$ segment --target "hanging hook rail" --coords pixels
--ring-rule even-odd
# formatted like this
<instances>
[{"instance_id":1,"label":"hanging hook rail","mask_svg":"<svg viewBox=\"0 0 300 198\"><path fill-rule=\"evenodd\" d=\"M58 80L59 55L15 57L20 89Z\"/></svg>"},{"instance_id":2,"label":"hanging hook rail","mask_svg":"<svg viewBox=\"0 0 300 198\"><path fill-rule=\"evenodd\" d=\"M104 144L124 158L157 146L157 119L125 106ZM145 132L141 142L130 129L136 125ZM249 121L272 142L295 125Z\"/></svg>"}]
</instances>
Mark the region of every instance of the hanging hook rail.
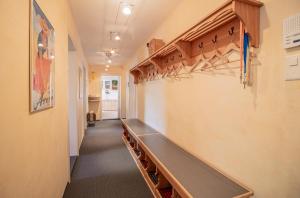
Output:
<instances>
[{"instance_id":1,"label":"hanging hook rail","mask_svg":"<svg viewBox=\"0 0 300 198\"><path fill-rule=\"evenodd\" d=\"M254 47L259 47L259 9L263 4L254 0L248 1L234 0L230 0L204 18L197 24L189 29L155 52L149 57L130 70L131 72L138 80L149 75L146 74L150 71L152 80L157 76L169 76L173 71L177 75L180 69L188 67L196 68L195 63L199 64L200 63L206 67L209 68L219 60L226 64L227 54L236 48L229 43L235 44L241 37L241 30L246 28L250 38L250 45ZM154 72L150 69L143 70L154 63L159 71L160 72ZM143 68L141 72L133 72L139 68ZM159 59L159 61L152 62L151 59ZM187 66L177 66L181 63ZM239 52L241 46L238 46ZM134 83L138 83L136 79ZM242 25L245 28L241 28ZM211 56L208 58L205 56Z\"/></svg>"}]
</instances>

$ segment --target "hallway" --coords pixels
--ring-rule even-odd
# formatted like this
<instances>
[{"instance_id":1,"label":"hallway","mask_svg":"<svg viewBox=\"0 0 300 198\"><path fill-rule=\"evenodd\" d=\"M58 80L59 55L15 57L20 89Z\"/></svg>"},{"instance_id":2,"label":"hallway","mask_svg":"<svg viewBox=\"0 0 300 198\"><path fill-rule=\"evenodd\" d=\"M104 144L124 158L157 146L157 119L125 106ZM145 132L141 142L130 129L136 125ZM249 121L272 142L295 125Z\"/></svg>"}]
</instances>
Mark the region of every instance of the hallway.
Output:
<instances>
[{"instance_id":1,"label":"hallway","mask_svg":"<svg viewBox=\"0 0 300 198\"><path fill-rule=\"evenodd\" d=\"M64 198L83 198L90 197L88 198L110 197L110 198L117 197L143 198L152 197L152 195L136 165L129 153L121 138L123 129L119 120L108 120L104 121L98 122L94 128L89 128L84 138L80 151L80 155L75 165L72 175L71 182L67 187L64 194Z\"/></svg>"},{"instance_id":2,"label":"hallway","mask_svg":"<svg viewBox=\"0 0 300 198\"><path fill-rule=\"evenodd\" d=\"M0 0L0 46L1 61L0 72L1 108L0 125L0 198L230 198L300 198L300 0L99 0Z\"/></svg>"}]
</instances>

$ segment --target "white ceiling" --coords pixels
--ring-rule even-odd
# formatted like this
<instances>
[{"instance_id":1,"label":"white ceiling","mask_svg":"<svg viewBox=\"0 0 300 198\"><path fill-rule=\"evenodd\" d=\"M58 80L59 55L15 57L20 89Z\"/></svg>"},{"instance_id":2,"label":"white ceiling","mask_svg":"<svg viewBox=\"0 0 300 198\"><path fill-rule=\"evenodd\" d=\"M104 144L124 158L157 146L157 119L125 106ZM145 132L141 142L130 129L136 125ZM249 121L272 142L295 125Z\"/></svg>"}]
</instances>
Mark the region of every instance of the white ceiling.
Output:
<instances>
[{"instance_id":1,"label":"white ceiling","mask_svg":"<svg viewBox=\"0 0 300 198\"><path fill-rule=\"evenodd\" d=\"M107 59L104 55L95 53L97 52L112 48L116 48L120 55L112 57L112 65L121 65L126 63L126 62L142 44L146 45L145 41L151 34L154 30L181 0L69 0L75 22L77 26L85 55L89 64L107 64ZM134 5L132 15L126 17L119 8L121 2L125 2ZM110 39L110 32L120 32L121 41L115 41Z\"/></svg>"}]
</instances>

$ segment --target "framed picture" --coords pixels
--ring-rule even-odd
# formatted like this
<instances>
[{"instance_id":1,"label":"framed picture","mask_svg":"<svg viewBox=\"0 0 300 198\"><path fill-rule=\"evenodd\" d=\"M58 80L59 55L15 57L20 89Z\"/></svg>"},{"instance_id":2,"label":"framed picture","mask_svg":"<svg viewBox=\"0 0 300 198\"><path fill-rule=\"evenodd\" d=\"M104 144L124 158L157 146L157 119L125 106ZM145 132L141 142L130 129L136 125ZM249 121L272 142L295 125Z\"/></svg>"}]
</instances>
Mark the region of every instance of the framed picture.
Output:
<instances>
[{"instance_id":1,"label":"framed picture","mask_svg":"<svg viewBox=\"0 0 300 198\"><path fill-rule=\"evenodd\" d=\"M35 112L50 108L54 106L54 95L55 91L54 87L55 83L54 73L55 65L55 34L54 29L52 25L48 19L35 0L31 0L30 29L30 112Z\"/></svg>"},{"instance_id":2,"label":"framed picture","mask_svg":"<svg viewBox=\"0 0 300 198\"><path fill-rule=\"evenodd\" d=\"M112 80L112 90L118 90L118 80Z\"/></svg>"},{"instance_id":3,"label":"framed picture","mask_svg":"<svg viewBox=\"0 0 300 198\"><path fill-rule=\"evenodd\" d=\"M104 85L105 83L105 89L110 89L111 85L110 81L105 81Z\"/></svg>"}]
</instances>

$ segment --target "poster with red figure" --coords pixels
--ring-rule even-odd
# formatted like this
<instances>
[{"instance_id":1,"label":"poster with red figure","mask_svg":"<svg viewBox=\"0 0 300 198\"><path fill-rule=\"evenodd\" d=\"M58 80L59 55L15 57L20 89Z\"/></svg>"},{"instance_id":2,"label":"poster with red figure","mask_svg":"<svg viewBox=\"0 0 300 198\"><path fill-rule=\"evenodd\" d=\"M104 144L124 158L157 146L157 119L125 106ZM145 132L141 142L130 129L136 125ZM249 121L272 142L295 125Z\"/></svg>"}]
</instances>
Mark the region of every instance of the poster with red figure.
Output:
<instances>
[{"instance_id":1,"label":"poster with red figure","mask_svg":"<svg viewBox=\"0 0 300 198\"><path fill-rule=\"evenodd\" d=\"M54 29L48 19L35 0L31 0L31 13L30 48L30 111L35 112L50 108L54 106L54 85L55 81L54 77L55 59L55 34Z\"/></svg>"}]
</instances>

